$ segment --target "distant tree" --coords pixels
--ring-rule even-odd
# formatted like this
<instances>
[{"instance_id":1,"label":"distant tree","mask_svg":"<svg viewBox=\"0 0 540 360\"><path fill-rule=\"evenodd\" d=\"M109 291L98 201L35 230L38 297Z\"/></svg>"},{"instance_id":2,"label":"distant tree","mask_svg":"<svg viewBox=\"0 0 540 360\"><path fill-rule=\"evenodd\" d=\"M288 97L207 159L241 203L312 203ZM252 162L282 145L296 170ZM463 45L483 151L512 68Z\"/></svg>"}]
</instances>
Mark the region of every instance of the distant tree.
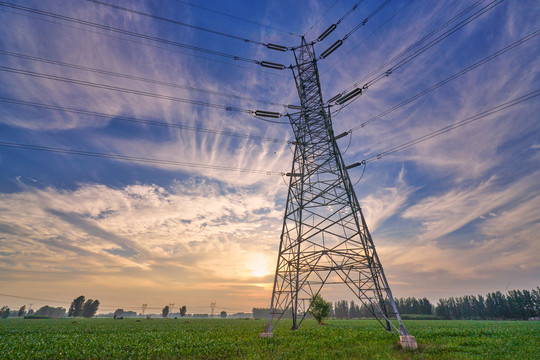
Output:
<instances>
[{"instance_id":1,"label":"distant tree","mask_svg":"<svg viewBox=\"0 0 540 360\"><path fill-rule=\"evenodd\" d=\"M540 317L540 287L535 288L537 289L532 289L531 294L531 311L532 317Z\"/></svg>"},{"instance_id":2,"label":"distant tree","mask_svg":"<svg viewBox=\"0 0 540 360\"><path fill-rule=\"evenodd\" d=\"M330 311L330 304L326 301L318 294L314 295L310 301L310 306L309 313L317 320L319 324L322 324L323 319L329 315Z\"/></svg>"},{"instance_id":3,"label":"distant tree","mask_svg":"<svg viewBox=\"0 0 540 360\"><path fill-rule=\"evenodd\" d=\"M82 315L82 309L85 301L85 297L81 295L73 300L71 304L68 312L68 316L71 317L78 317Z\"/></svg>"},{"instance_id":4,"label":"distant tree","mask_svg":"<svg viewBox=\"0 0 540 360\"><path fill-rule=\"evenodd\" d=\"M2 306L4 307L0 308L0 318L7 318L9 316L10 312L10 308L7 306Z\"/></svg>"},{"instance_id":5,"label":"distant tree","mask_svg":"<svg viewBox=\"0 0 540 360\"><path fill-rule=\"evenodd\" d=\"M90 318L94 316L97 312L100 303L99 300L95 300L89 299L84 303L82 310L82 316L86 318Z\"/></svg>"},{"instance_id":6,"label":"distant tree","mask_svg":"<svg viewBox=\"0 0 540 360\"><path fill-rule=\"evenodd\" d=\"M220 316L222 318L226 318L227 316L227 312L225 311L221 311Z\"/></svg>"},{"instance_id":7,"label":"distant tree","mask_svg":"<svg viewBox=\"0 0 540 360\"><path fill-rule=\"evenodd\" d=\"M163 318L167 318L168 315L170 310L169 311L169 306L165 306L162 310L162 316Z\"/></svg>"},{"instance_id":8,"label":"distant tree","mask_svg":"<svg viewBox=\"0 0 540 360\"><path fill-rule=\"evenodd\" d=\"M185 305L181 307L180 310L180 316L182 317L186 316L187 309Z\"/></svg>"},{"instance_id":9,"label":"distant tree","mask_svg":"<svg viewBox=\"0 0 540 360\"><path fill-rule=\"evenodd\" d=\"M361 316L360 307L354 303L355 302L351 300L349 307L349 318L353 319L360 318Z\"/></svg>"},{"instance_id":10,"label":"distant tree","mask_svg":"<svg viewBox=\"0 0 540 360\"><path fill-rule=\"evenodd\" d=\"M17 316L19 317L23 317L26 313L26 305L23 305L18 311Z\"/></svg>"},{"instance_id":11,"label":"distant tree","mask_svg":"<svg viewBox=\"0 0 540 360\"><path fill-rule=\"evenodd\" d=\"M253 318L256 319L263 319L268 318L270 313L270 309L268 308L253 308L252 310Z\"/></svg>"},{"instance_id":12,"label":"distant tree","mask_svg":"<svg viewBox=\"0 0 540 360\"><path fill-rule=\"evenodd\" d=\"M334 306L332 302L329 302L330 308L329 315L327 315L331 318L335 317Z\"/></svg>"},{"instance_id":13,"label":"distant tree","mask_svg":"<svg viewBox=\"0 0 540 360\"><path fill-rule=\"evenodd\" d=\"M334 309L336 318L341 318L343 319L348 318L349 314L349 307L347 301L343 300L341 300L336 302L335 307Z\"/></svg>"},{"instance_id":14,"label":"distant tree","mask_svg":"<svg viewBox=\"0 0 540 360\"><path fill-rule=\"evenodd\" d=\"M477 317L483 320L487 319L486 318L486 314L484 297L482 295L478 295L475 302L475 306Z\"/></svg>"}]
</instances>

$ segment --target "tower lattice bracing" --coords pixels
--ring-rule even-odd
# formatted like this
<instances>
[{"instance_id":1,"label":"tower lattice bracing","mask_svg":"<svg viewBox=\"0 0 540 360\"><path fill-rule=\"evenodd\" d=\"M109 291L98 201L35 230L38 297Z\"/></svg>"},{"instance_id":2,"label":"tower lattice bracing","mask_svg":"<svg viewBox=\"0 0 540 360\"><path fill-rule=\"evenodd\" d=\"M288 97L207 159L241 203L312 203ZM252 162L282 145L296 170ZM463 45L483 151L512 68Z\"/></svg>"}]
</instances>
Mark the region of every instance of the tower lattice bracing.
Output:
<instances>
[{"instance_id":1,"label":"tower lattice bracing","mask_svg":"<svg viewBox=\"0 0 540 360\"><path fill-rule=\"evenodd\" d=\"M409 335L402 323L351 182L334 136L329 108L325 107L323 102L313 44L308 44L303 38L301 46L294 49L296 64L293 70L302 110L289 116L295 137L293 162L291 172L287 174L290 178L272 297L270 314L265 331L261 336L270 336L279 320L284 317L292 317L293 329L297 329L303 321L309 309L310 299L321 291L324 285L345 284L389 332L393 328L404 336Z\"/></svg>"}]
</instances>

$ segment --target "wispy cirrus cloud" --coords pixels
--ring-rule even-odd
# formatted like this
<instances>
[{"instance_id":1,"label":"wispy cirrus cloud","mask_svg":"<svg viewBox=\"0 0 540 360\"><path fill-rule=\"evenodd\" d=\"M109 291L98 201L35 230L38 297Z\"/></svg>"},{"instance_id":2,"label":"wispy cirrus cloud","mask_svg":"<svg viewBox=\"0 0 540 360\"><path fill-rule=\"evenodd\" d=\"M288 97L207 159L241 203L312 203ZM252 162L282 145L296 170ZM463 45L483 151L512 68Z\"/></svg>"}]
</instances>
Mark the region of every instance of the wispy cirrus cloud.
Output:
<instances>
[{"instance_id":1,"label":"wispy cirrus cloud","mask_svg":"<svg viewBox=\"0 0 540 360\"><path fill-rule=\"evenodd\" d=\"M497 179L493 177L484 182L460 189L455 188L441 194L423 199L418 203L407 208L402 215L404 218L418 220L422 225L422 230L418 238L426 242L433 241L462 228L475 220L481 219L485 215L512 207L526 199L536 185L536 178L539 174L535 173L517 181L510 186L501 187L497 183Z\"/></svg>"}]
</instances>

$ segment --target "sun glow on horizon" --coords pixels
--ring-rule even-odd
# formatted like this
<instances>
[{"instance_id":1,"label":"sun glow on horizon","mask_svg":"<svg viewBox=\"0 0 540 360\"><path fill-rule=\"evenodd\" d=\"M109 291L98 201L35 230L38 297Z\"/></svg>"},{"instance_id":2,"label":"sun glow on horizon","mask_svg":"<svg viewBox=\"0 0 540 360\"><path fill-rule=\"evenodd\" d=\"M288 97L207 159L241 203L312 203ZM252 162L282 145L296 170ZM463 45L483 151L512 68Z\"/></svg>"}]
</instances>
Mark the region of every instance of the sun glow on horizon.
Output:
<instances>
[{"instance_id":1,"label":"sun glow on horizon","mask_svg":"<svg viewBox=\"0 0 540 360\"><path fill-rule=\"evenodd\" d=\"M247 263L247 269L249 272L249 276L254 277L263 277L272 274L274 269L272 265L272 261L265 255L261 253L256 253L251 255Z\"/></svg>"}]
</instances>

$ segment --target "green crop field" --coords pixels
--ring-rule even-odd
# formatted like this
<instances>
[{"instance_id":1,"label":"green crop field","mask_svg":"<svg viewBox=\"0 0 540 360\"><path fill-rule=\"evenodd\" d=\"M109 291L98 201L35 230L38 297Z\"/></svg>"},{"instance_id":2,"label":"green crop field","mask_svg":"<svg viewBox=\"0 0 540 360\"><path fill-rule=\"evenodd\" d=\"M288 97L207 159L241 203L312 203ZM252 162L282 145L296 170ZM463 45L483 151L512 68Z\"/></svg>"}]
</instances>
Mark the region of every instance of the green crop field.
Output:
<instances>
[{"instance_id":1,"label":"green crop field","mask_svg":"<svg viewBox=\"0 0 540 360\"><path fill-rule=\"evenodd\" d=\"M400 350L397 334L388 334L377 322L369 320L329 320L322 327L313 321L306 321L298 331L290 331L285 320L280 323L271 339L258 338L258 334L264 327L265 322L260 320L190 319L126 319L122 320L102 319L84 319L32 320L9 319L0 321L0 359L99 359L120 358L145 359L362 359L540 359L540 322L536 321L433 321L411 320L406 322L410 332L415 335L419 344L419 349L413 352Z\"/></svg>"}]
</instances>

